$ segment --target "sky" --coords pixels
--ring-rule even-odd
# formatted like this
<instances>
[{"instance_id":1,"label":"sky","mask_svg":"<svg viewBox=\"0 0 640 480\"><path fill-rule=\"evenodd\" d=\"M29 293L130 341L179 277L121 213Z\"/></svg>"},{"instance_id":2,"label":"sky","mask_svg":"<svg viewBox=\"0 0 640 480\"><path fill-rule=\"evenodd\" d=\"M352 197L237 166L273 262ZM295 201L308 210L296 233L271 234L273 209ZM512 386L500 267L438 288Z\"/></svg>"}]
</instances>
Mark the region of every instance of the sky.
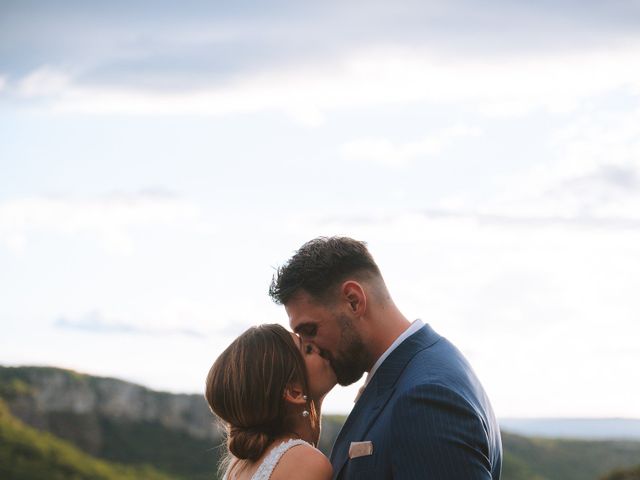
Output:
<instances>
[{"instance_id":1,"label":"sky","mask_svg":"<svg viewBox=\"0 0 640 480\"><path fill-rule=\"evenodd\" d=\"M366 241L400 310L410 319L420 318L457 345L470 361L489 394L498 417L640 417L640 295L640 3L636 1L472 1L226 2L41 2L0 0L0 325L0 365L53 365L101 376L112 376L170 392L203 393L205 375L218 354L251 324L288 323L284 310L266 295L274 271L306 241L317 236L345 235ZM324 412L348 413L358 384L329 393Z\"/></svg>"}]
</instances>

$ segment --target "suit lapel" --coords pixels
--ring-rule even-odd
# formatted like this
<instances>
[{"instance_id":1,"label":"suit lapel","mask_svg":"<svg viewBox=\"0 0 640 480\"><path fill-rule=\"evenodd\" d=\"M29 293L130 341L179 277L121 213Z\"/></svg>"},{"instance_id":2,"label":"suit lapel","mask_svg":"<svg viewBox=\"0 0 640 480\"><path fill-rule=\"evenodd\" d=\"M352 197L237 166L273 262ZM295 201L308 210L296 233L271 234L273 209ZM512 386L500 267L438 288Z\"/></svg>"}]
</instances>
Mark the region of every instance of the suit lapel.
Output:
<instances>
[{"instance_id":1,"label":"suit lapel","mask_svg":"<svg viewBox=\"0 0 640 480\"><path fill-rule=\"evenodd\" d=\"M400 375L413 356L420 351L434 344L441 337L426 325L402 342L381 364L345 422L332 448L331 459L334 471L334 478L337 478L347 460L350 441L362 441L372 425L393 393L395 384Z\"/></svg>"},{"instance_id":2,"label":"suit lapel","mask_svg":"<svg viewBox=\"0 0 640 480\"><path fill-rule=\"evenodd\" d=\"M334 475L336 476L348 458L348 454L350 441L362 438L367 432L381 411L393 392L393 389L389 389L385 392L378 395L378 390L374 385L372 380L363 393L342 427L332 449L331 456L331 460L334 470Z\"/></svg>"}]
</instances>

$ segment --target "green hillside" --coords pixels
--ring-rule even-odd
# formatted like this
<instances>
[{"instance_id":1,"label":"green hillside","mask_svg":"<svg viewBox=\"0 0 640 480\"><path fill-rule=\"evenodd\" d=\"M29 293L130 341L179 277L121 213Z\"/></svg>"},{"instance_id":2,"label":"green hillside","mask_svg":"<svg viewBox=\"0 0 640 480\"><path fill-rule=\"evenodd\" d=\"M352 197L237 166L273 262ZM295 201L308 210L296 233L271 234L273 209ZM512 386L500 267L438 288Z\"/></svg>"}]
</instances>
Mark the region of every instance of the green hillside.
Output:
<instances>
[{"instance_id":1,"label":"green hillside","mask_svg":"<svg viewBox=\"0 0 640 480\"><path fill-rule=\"evenodd\" d=\"M132 463L144 463L152 465L181 479L190 480L212 480L213 476L217 470L217 463L220 456L219 449L209 441L193 437L186 433L169 429L155 422L123 422L103 417L100 421L103 433L104 445L100 453L101 458L127 464Z\"/></svg>"},{"instance_id":2,"label":"green hillside","mask_svg":"<svg viewBox=\"0 0 640 480\"><path fill-rule=\"evenodd\" d=\"M640 455L640 442L632 441L589 441L581 440L534 438L524 437L502 432L504 454L503 480L596 480L606 473L618 468L626 468L637 465Z\"/></svg>"},{"instance_id":3,"label":"green hillside","mask_svg":"<svg viewBox=\"0 0 640 480\"><path fill-rule=\"evenodd\" d=\"M619 469L611 472L605 476L601 477L601 480L640 480L640 464L634 468L623 470L624 469Z\"/></svg>"},{"instance_id":4,"label":"green hillside","mask_svg":"<svg viewBox=\"0 0 640 480\"><path fill-rule=\"evenodd\" d=\"M11 415L4 402L0 399L0 478L15 480L173 480L175 478L164 474L148 466L124 466L98 460L82 452L72 445L45 432L41 432L25 425Z\"/></svg>"}]
</instances>

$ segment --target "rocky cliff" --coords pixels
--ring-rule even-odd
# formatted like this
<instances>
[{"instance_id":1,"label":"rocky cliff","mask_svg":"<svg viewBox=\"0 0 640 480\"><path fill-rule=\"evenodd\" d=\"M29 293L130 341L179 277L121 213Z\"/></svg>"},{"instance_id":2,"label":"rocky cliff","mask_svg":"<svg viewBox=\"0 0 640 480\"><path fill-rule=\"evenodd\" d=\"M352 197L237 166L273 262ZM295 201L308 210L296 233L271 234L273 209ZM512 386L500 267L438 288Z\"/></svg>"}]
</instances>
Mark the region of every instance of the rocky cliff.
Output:
<instances>
[{"instance_id":1,"label":"rocky cliff","mask_svg":"<svg viewBox=\"0 0 640 480\"><path fill-rule=\"evenodd\" d=\"M218 445L222 439L220 428L201 395L173 394L155 391L117 379L96 377L56 368L34 367L0 367L0 394L5 400L13 414L27 424L39 429L48 431L72 441L90 453L99 454L104 446L106 425L121 424L151 425L207 442L212 445Z\"/></svg>"}]
</instances>

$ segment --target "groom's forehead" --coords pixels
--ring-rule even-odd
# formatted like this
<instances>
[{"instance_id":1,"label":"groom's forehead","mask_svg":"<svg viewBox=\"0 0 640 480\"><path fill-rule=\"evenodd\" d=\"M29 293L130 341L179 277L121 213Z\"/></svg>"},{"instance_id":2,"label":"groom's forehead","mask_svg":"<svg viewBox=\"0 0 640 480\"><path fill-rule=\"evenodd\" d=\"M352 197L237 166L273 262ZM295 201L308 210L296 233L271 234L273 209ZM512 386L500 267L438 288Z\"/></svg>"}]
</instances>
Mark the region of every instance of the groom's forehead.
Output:
<instances>
[{"instance_id":1,"label":"groom's forehead","mask_svg":"<svg viewBox=\"0 0 640 480\"><path fill-rule=\"evenodd\" d=\"M289 323L292 330L297 333L307 333L306 331L312 328L315 328L322 318L322 306L317 303L310 295L305 292L299 292L285 305L285 309L289 318Z\"/></svg>"},{"instance_id":2,"label":"groom's forehead","mask_svg":"<svg viewBox=\"0 0 640 480\"><path fill-rule=\"evenodd\" d=\"M300 333L300 330L308 328L317 324L317 320L312 313L310 313L303 308L286 308L289 319L289 323L292 330L297 333Z\"/></svg>"},{"instance_id":3,"label":"groom's forehead","mask_svg":"<svg viewBox=\"0 0 640 480\"><path fill-rule=\"evenodd\" d=\"M313 301L313 297L306 292L302 290L296 293L284 306L286 311L290 318L300 316L308 313L312 311L318 305Z\"/></svg>"}]
</instances>

